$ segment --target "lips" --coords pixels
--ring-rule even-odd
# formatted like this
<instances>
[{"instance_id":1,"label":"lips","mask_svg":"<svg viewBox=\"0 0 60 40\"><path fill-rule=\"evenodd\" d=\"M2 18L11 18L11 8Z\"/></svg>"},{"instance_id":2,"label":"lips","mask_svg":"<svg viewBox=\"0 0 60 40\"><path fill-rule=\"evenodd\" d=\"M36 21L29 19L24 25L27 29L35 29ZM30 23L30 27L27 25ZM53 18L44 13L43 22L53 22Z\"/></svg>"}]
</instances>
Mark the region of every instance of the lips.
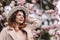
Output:
<instances>
[{"instance_id":1,"label":"lips","mask_svg":"<svg viewBox=\"0 0 60 40\"><path fill-rule=\"evenodd\" d=\"M22 20L20 19L20 21L24 21Z\"/></svg>"},{"instance_id":2,"label":"lips","mask_svg":"<svg viewBox=\"0 0 60 40\"><path fill-rule=\"evenodd\" d=\"M18 19L21 21L23 21L23 19Z\"/></svg>"}]
</instances>

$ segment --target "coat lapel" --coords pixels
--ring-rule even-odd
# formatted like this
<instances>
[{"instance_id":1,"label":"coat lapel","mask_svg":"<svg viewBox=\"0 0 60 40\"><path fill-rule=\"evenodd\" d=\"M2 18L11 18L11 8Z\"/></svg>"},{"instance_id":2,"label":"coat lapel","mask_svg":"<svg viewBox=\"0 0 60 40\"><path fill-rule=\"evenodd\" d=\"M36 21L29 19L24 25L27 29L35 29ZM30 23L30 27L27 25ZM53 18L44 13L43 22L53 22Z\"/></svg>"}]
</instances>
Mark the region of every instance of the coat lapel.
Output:
<instances>
[{"instance_id":1,"label":"coat lapel","mask_svg":"<svg viewBox=\"0 0 60 40\"><path fill-rule=\"evenodd\" d=\"M16 38L16 34L14 30L15 29L7 31L10 36L15 40L18 38Z\"/></svg>"}]
</instances>

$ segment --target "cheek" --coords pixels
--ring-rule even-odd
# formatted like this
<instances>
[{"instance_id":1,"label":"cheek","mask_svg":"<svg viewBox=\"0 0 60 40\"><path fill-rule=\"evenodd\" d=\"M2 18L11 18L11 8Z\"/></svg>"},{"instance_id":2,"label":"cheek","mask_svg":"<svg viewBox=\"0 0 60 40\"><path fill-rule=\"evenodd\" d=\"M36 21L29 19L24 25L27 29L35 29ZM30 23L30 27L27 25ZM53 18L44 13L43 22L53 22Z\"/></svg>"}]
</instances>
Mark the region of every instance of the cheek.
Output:
<instances>
[{"instance_id":1,"label":"cheek","mask_svg":"<svg viewBox=\"0 0 60 40\"><path fill-rule=\"evenodd\" d=\"M16 19L19 19L19 16L16 16Z\"/></svg>"},{"instance_id":2,"label":"cheek","mask_svg":"<svg viewBox=\"0 0 60 40\"><path fill-rule=\"evenodd\" d=\"M24 17L16 16L16 21L22 21L20 20L24 21Z\"/></svg>"},{"instance_id":3,"label":"cheek","mask_svg":"<svg viewBox=\"0 0 60 40\"><path fill-rule=\"evenodd\" d=\"M16 16L16 21L19 21L20 17L18 16Z\"/></svg>"},{"instance_id":4,"label":"cheek","mask_svg":"<svg viewBox=\"0 0 60 40\"><path fill-rule=\"evenodd\" d=\"M24 21L24 18L23 19Z\"/></svg>"}]
</instances>

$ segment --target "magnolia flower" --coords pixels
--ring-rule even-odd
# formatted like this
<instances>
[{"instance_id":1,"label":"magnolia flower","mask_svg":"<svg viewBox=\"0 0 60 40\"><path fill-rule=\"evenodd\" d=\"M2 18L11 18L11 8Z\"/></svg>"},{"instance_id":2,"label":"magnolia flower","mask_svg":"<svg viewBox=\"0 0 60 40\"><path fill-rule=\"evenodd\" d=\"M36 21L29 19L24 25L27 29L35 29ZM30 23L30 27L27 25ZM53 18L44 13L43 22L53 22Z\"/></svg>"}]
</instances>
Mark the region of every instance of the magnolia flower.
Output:
<instances>
[{"instance_id":1,"label":"magnolia flower","mask_svg":"<svg viewBox=\"0 0 60 40\"><path fill-rule=\"evenodd\" d=\"M60 35L60 30L57 30L56 33L58 35Z\"/></svg>"},{"instance_id":2,"label":"magnolia flower","mask_svg":"<svg viewBox=\"0 0 60 40\"><path fill-rule=\"evenodd\" d=\"M34 36L37 37L38 37L41 32L41 30L36 30L38 31L34 30L33 33Z\"/></svg>"},{"instance_id":3,"label":"magnolia flower","mask_svg":"<svg viewBox=\"0 0 60 40\"><path fill-rule=\"evenodd\" d=\"M58 27L57 26L56 24L53 25L52 26L51 24L50 29L54 29Z\"/></svg>"},{"instance_id":4,"label":"magnolia flower","mask_svg":"<svg viewBox=\"0 0 60 40\"><path fill-rule=\"evenodd\" d=\"M57 2L53 2L53 5L56 6L57 4Z\"/></svg>"},{"instance_id":5,"label":"magnolia flower","mask_svg":"<svg viewBox=\"0 0 60 40\"><path fill-rule=\"evenodd\" d=\"M38 34L37 36L35 29L33 32L33 36L36 37L38 37Z\"/></svg>"},{"instance_id":6,"label":"magnolia flower","mask_svg":"<svg viewBox=\"0 0 60 40\"><path fill-rule=\"evenodd\" d=\"M54 10L52 9L48 10L46 10L45 13L50 14L54 13Z\"/></svg>"},{"instance_id":7,"label":"magnolia flower","mask_svg":"<svg viewBox=\"0 0 60 40\"><path fill-rule=\"evenodd\" d=\"M25 3L25 0L17 0L17 4L19 4L20 5Z\"/></svg>"},{"instance_id":8,"label":"magnolia flower","mask_svg":"<svg viewBox=\"0 0 60 40\"><path fill-rule=\"evenodd\" d=\"M47 26L44 25L40 28L44 30L49 30L50 28L51 27Z\"/></svg>"},{"instance_id":9,"label":"magnolia flower","mask_svg":"<svg viewBox=\"0 0 60 40\"><path fill-rule=\"evenodd\" d=\"M5 22L4 25L7 26L8 26L8 22Z\"/></svg>"},{"instance_id":10,"label":"magnolia flower","mask_svg":"<svg viewBox=\"0 0 60 40\"><path fill-rule=\"evenodd\" d=\"M55 35L55 29L51 29L47 32L51 35Z\"/></svg>"},{"instance_id":11,"label":"magnolia flower","mask_svg":"<svg viewBox=\"0 0 60 40\"><path fill-rule=\"evenodd\" d=\"M50 10L46 10L45 13L50 14Z\"/></svg>"}]
</instances>

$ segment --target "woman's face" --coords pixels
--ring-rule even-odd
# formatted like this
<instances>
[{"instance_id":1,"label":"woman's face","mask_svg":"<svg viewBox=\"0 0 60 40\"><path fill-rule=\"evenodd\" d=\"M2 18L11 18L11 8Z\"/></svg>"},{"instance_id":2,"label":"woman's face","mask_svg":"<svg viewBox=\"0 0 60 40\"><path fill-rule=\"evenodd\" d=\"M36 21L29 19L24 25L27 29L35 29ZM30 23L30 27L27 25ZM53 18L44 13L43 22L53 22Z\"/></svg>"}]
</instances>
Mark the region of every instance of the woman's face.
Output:
<instances>
[{"instance_id":1,"label":"woman's face","mask_svg":"<svg viewBox=\"0 0 60 40\"><path fill-rule=\"evenodd\" d=\"M23 12L21 12L19 11L16 16L16 21L17 23L22 24L24 21L24 16Z\"/></svg>"}]
</instances>

